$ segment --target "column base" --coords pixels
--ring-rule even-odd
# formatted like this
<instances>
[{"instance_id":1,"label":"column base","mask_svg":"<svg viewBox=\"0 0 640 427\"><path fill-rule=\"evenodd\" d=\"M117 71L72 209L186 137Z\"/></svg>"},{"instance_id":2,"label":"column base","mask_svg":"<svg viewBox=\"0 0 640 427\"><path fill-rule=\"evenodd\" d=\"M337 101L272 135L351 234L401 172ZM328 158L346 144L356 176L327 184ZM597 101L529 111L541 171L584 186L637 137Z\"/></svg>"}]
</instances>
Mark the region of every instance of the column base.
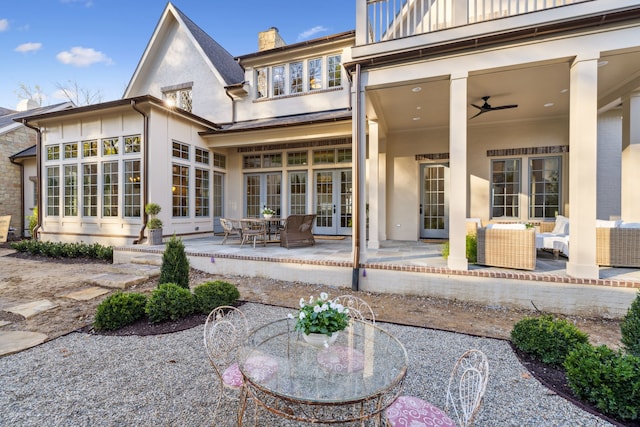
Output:
<instances>
[{"instance_id":1,"label":"column base","mask_svg":"<svg viewBox=\"0 0 640 427\"><path fill-rule=\"evenodd\" d=\"M568 261L566 265L566 272L570 277L588 279L599 279L599 268L597 265L572 263L571 261Z\"/></svg>"},{"instance_id":2,"label":"column base","mask_svg":"<svg viewBox=\"0 0 640 427\"><path fill-rule=\"evenodd\" d=\"M449 256L447 260L447 267L453 270L468 270L468 262L467 258L457 258Z\"/></svg>"}]
</instances>

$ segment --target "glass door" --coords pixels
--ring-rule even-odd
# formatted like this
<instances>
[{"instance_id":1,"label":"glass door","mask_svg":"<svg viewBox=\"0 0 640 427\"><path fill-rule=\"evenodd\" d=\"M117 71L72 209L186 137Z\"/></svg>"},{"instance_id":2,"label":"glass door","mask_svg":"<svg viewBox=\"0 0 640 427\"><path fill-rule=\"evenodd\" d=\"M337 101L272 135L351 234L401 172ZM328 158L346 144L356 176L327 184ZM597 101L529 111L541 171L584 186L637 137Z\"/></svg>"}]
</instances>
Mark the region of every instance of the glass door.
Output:
<instances>
[{"instance_id":1,"label":"glass door","mask_svg":"<svg viewBox=\"0 0 640 427\"><path fill-rule=\"evenodd\" d=\"M223 232L223 230L220 222L220 218L224 217L224 174L217 172L213 172L213 214L214 232L219 233Z\"/></svg>"},{"instance_id":2,"label":"glass door","mask_svg":"<svg viewBox=\"0 0 640 427\"><path fill-rule=\"evenodd\" d=\"M421 170L421 201L420 205L421 233L421 238L448 238L448 202L449 168L445 165L422 165Z\"/></svg>"},{"instance_id":3,"label":"glass door","mask_svg":"<svg viewBox=\"0 0 640 427\"><path fill-rule=\"evenodd\" d=\"M316 189L315 196L317 217L315 227L315 232L319 234L334 235L352 235L352 173L351 169L344 169L342 170L324 170L315 172L315 183Z\"/></svg>"},{"instance_id":4,"label":"glass door","mask_svg":"<svg viewBox=\"0 0 640 427\"><path fill-rule=\"evenodd\" d=\"M244 216L248 218L255 218L260 217L263 209L268 207L276 212L276 216L281 216L281 183L282 175L279 171L275 173L271 173L249 174L245 175L245 209Z\"/></svg>"}]
</instances>

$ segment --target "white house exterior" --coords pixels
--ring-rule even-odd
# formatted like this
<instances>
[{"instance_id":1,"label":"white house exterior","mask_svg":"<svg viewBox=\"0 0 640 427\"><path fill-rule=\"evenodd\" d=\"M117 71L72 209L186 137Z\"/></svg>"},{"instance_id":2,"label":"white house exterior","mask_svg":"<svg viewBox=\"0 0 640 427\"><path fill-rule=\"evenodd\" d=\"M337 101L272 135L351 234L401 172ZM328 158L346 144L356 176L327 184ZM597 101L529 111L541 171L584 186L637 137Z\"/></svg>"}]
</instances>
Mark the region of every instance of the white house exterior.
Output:
<instances>
[{"instance_id":1,"label":"white house exterior","mask_svg":"<svg viewBox=\"0 0 640 427\"><path fill-rule=\"evenodd\" d=\"M566 272L573 277L598 278L595 256L595 221L614 217L640 221L640 193L633 190L640 177L640 5L630 0L555 1L497 0L480 2L461 0L356 0L356 31L291 45L282 45L274 28L260 35L274 41L258 52L234 58L169 2L121 101L30 117L27 123L41 129L41 239L95 241L119 244L143 241L144 203L159 202L166 235L200 235L218 228L218 217L256 217L265 205L284 215L313 212L317 215L315 234L354 235L354 251L379 246L384 240L417 240L421 238L449 238L450 246L449 269L468 269L465 253L466 218L530 222L553 221L556 214L571 216L571 253ZM97 141L97 156L84 157L85 142ZM120 144L117 155L101 149L113 141ZM493 111L482 110L484 99L493 107L514 106ZM48 155L56 146L60 153L56 159ZM139 138L139 147L131 151L132 139ZM64 158L75 145L76 157ZM117 177L118 189L106 184Z\"/></svg>"}]
</instances>

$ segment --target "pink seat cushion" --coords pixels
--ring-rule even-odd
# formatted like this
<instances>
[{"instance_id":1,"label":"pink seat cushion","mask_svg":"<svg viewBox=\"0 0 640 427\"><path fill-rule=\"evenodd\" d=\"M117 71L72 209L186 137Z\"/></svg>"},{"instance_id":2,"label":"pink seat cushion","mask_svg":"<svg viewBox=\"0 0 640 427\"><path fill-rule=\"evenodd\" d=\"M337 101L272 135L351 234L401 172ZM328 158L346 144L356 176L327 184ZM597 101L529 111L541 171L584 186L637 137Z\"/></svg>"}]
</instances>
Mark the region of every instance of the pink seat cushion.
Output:
<instances>
[{"instance_id":1,"label":"pink seat cushion","mask_svg":"<svg viewBox=\"0 0 640 427\"><path fill-rule=\"evenodd\" d=\"M446 415L442 410L423 400L412 396L400 396L395 401L386 411L386 416L390 425L394 427L402 426L411 427L438 426L456 426L455 422Z\"/></svg>"},{"instance_id":2,"label":"pink seat cushion","mask_svg":"<svg viewBox=\"0 0 640 427\"><path fill-rule=\"evenodd\" d=\"M278 371L278 365L277 361L270 357L262 355L256 355L248 358L245 363L245 369L254 381L259 382L269 381ZM223 374L223 382L228 386L234 388L238 388L242 386L244 381L238 363L234 363L228 367Z\"/></svg>"},{"instance_id":3,"label":"pink seat cushion","mask_svg":"<svg viewBox=\"0 0 640 427\"><path fill-rule=\"evenodd\" d=\"M361 351L342 346L331 346L317 353L317 360L321 367L327 370L338 373L352 373L362 370L364 366L364 356Z\"/></svg>"},{"instance_id":4,"label":"pink seat cushion","mask_svg":"<svg viewBox=\"0 0 640 427\"><path fill-rule=\"evenodd\" d=\"M241 373L239 369L238 363L234 363L228 367L224 372L222 377L225 385L230 387L237 388L241 387L243 384L243 378Z\"/></svg>"}]
</instances>

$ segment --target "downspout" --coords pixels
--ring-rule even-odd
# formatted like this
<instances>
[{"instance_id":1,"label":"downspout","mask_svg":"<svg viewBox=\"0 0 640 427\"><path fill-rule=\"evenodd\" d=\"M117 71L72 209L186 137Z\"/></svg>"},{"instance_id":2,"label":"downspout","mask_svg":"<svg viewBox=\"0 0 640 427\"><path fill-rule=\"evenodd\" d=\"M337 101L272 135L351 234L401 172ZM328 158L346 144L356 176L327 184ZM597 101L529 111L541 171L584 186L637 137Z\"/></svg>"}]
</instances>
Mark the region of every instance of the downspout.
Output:
<instances>
[{"instance_id":1,"label":"downspout","mask_svg":"<svg viewBox=\"0 0 640 427\"><path fill-rule=\"evenodd\" d=\"M148 177L149 155L148 156L149 148L148 140L149 128L149 116L136 106L136 102L132 98L131 103L131 107L143 116L143 171L142 184L143 188L142 195L142 213L143 223L139 233L138 239L134 240L132 244L140 244L144 239L144 233L148 219L148 215L146 214L145 207L148 203Z\"/></svg>"},{"instance_id":2,"label":"downspout","mask_svg":"<svg viewBox=\"0 0 640 427\"><path fill-rule=\"evenodd\" d=\"M353 237L353 260L352 283L352 291L359 291L359 274L360 252L360 188L361 184L360 179L360 150L361 122L360 117L362 105L360 96L361 72L360 64L356 64L354 80L355 92L356 97L352 117L353 121L355 117L355 123L352 128L354 132L352 144L353 146L353 157L355 160L353 167L354 182L352 198L353 197L352 227Z\"/></svg>"},{"instance_id":3,"label":"downspout","mask_svg":"<svg viewBox=\"0 0 640 427\"><path fill-rule=\"evenodd\" d=\"M229 94L229 92L228 88L225 88L225 93L229 98L231 101L231 123L235 123L236 119L235 99L232 95Z\"/></svg>"},{"instance_id":4,"label":"downspout","mask_svg":"<svg viewBox=\"0 0 640 427\"><path fill-rule=\"evenodd\" d=\"M10 163L17 165L20 169L20 189L21 187L20 196L20 201L21 205L20 210L21 215L20 226L20 237L23 237L24 230L25 226L25 222L24 218L25 216L25 212L24 205L25 207L24 188L24 164L17 162L12 158L10 156Z\"/></svg>"},{"instance_id":5,"label":"downspout","mask_svg":"<svg viewBox=\"0 0 640 427\"><path fill-rule=\"evenodd\" d=\"M42 139L40 127L35 127L29 124L28 123L27 119L23 119L22 124L26 127L35 130L37 135L36 142L36 168L37 196L37 225L32 231L31 229L32 239L38 240L38 236L37 231L41 228L43 211L42 210L42 195L41 178L42 156ZM24 222L24 213L22 216ZM24 206L24 201L22 205Z\"/></svg>"}]
</instances>

